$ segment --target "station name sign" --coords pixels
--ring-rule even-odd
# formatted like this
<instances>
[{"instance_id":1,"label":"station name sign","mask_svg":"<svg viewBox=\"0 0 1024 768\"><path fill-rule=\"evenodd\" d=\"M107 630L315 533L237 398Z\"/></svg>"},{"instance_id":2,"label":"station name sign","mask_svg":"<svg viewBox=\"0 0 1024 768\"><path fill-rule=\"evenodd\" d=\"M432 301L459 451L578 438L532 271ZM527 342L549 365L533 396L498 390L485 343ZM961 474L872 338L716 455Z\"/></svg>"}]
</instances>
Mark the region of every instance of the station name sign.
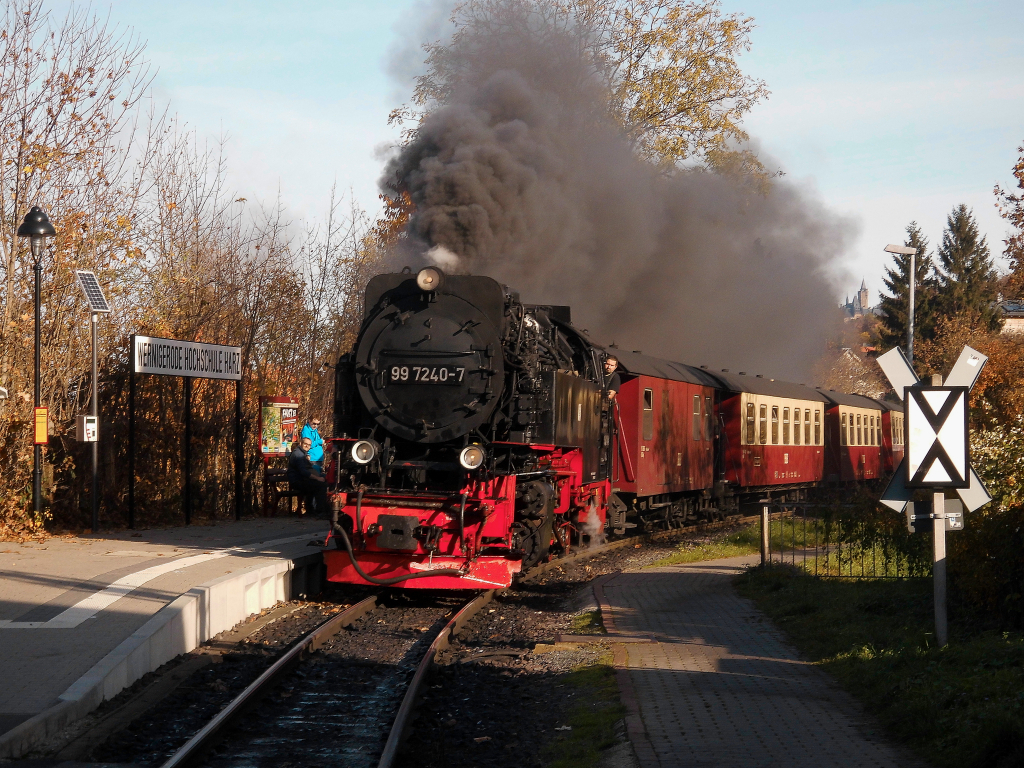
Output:
<instances>
[{"instance_id":1,"label":"station name sign","mask_svg":"<svg viewBox=\"0 0 1024 768\"><path fill-rule=\"evenodd\" d=\"M241 380L241 348L237 347L135 335L133 339L132 361L134 373L165 375L184 377Z\"/></svg>"}]
</instances>

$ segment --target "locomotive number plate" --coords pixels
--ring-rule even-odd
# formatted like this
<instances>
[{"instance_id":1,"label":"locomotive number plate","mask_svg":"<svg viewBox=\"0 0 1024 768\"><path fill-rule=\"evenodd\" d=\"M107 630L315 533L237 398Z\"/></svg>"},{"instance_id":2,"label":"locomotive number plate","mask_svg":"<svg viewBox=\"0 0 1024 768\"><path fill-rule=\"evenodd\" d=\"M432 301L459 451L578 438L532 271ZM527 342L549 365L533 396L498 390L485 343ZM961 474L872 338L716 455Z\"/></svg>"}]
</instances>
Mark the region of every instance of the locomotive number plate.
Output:
<instances>
[{"instance_id":1,"label":"locomotive number plate","mask_svg":"<svg viewBox=\"0 0 1024 768\"><path fill-rule=\"evenodd\" d=\"M466 371L465 367L439 365L396 365L392 364L387 367L386 379L388 384L422 384L459 385L464 379Z\"/></svg>"}]
</instances>

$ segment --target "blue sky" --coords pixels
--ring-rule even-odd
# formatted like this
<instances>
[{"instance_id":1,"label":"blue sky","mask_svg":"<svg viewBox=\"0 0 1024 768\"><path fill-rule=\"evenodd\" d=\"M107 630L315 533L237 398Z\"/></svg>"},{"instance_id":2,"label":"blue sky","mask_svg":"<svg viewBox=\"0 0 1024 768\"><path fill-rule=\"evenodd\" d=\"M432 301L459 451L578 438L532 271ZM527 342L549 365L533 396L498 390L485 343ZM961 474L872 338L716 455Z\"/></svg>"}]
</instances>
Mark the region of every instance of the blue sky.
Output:
<instances>
[{"instance_id":1,"label":"blue sky","mask_svg":"<svg viewBox=\"0 0 1024 768\"><path fill-rule=\"evenodd\" d=\"M1010 172L1024 135L1024 56L1018 37L1024 26L1024 2L811 2L807 0L723 0L723 9L754 16L753 49L740 59L745 73L766 80L772 95L750 113L745 126L765 156L821 199L829 210L855 221L860 231L840 268L842 290L854 291L864 276L876 302L886 243L901 241L905 224L916 219L936 245L947 214L960 201L972 206L995 253L1001 251L1005 227L994 207L993 184L1011 184ZM378 208L376 181L382 165L381 150L397 136L386 116L406 95L387 71L393 52L436 0L274 2L116 1L109 4L110 21L138 33L157 72L154 93L203 137L227 136L231 182L241 195L270 202L279 195L295 220L323 213L332 183L374 214ZM69 6L63 1L48 5L59 15ZM109 6L96 2L93 9L104 14Z\"/></svg>"}]
</instances>

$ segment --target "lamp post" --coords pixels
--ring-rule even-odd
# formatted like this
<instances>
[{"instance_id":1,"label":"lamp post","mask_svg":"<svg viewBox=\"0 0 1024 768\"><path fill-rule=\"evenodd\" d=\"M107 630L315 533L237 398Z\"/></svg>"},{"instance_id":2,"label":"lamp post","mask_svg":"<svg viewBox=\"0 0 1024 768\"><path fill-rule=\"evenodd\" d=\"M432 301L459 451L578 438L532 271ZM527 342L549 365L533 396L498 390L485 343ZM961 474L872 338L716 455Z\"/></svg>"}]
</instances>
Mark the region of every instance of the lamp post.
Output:
<instances>
[{"instance_id":1,"label":"lamp post","mask_svg":"<svg viewBox=\"0 0 1024 768\"><path fill-rule=\"evenodd\" d=\"M89 270L75 270L91 311L91 355L92 369L91 430L88 425L89 419L79 415L80 426L78 437L79 441L91 442L92 468L91 510L92 516L92 530L94 534L98 529L99 490L98 469L99 405L97 351L97 326L100 314L111 311L102 289L93 272Z\"/></svg>"},{"instance_id":2,"label":"lamp post","mask_svg":"<svg viewBox=\"0 0 1024 768\"><path fill-rule=\"evenodd\" d=\"M46 238L55 236L56 232L45 213L37 206L33 206L17 230L17 237L30 238L30 246L34 261L34 318L35 322L34 343L34 404L37 409L41 406L41 381L40 377L41 357L40 290L42 270L40 260ZM34 447L33 495L34 512L38 516L41 512L42 459L41 446L37 441Z\"/></svg>"},{"instance_id":3,"label":"lamp post","mask_svg":"<svg viewBox=\"0 0 1024 768\"><path fill-rule=\"evenodd\" d=\"M908 360L913 366L913 345L915 308L916 256L917 248L889 244L884 248L885 252L909 256L908 291L908 322L906 351Z\"/></svg>"}]
</instances>

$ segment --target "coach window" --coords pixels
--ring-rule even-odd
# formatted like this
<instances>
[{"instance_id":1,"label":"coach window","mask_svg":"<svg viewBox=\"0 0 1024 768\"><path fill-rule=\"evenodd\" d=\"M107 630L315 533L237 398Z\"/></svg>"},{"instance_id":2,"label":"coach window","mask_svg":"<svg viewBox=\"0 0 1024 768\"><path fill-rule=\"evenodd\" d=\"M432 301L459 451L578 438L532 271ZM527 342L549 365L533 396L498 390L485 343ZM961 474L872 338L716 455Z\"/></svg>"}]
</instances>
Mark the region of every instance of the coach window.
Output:
<instances>
[{"instance_id":1,"label":"coach window","mask_svg":"<svg viewBox=\"0 0 1024 768\"><path fill-rule=\"evenodd\" d=\"M692 437L694 441L699 441L701 438L701 398L698 394L693 397Z\"/></svg>"},{"instance_id":2,"label":"coach window","mask_svg":"<svg viewBox=\"0 0 1024 768\"><path fill-rule=\"evenodd\" d=\"M772 444L775 445L779 444L779 406L772 406L772 411L771 415L772 423Z\"/></svg>"},{"instance_id":3,"label":"coach window","mask_svg":"<svg viewBox=\"0 0 1024 768\"><path fill-rule=\"evenodd\" d=\"M763 445L767 443L767 405L761 404L759 410L759 442Z\"/></svg>"},{"instance_id":4,"label":"coach window","mask_svg":"<svg viewBox=\"0 0 1024 768\"><path fill-rule=\"evenodd\" d=\"M649 440L653 439L653 389L644 389L643 418L643 440Z\"/></svg>"},{"instance_id":5,"label":"coach window","mask_svg":"<svg viewBox=\"0 0 1024 768\"><path fill-rule=\"evenodd\" d=\"M859 413L856 417L856 445L863 445L864 443L862 439L863 438L862 431L861 416Z\"/></svg>"},{"instance_id":6,"label":"coach window","mask_svg":"<svg viewBox=\"0 0 1024 768\"><path fill-rule=\"evenodd\" d=\"M841 445L847 445L847 414L843 413L841 415L841 424L840 435Z\"/></svg>"},{"instance_id":7,"label":"coach window","mask_svg":"<svg viewBox=\"0 0 1024 768\"><path fill-rule=\"evenodd\" d=\"M800 408L794 408L793 425L793 441L794 445L801 445L801 426L800 422L801 412Z\"/></svg>"},{"instance_id":8,"label":"coach window","mask_svg":"<svg viewBox=\"0 0 1024 768\"><path fill-rule=\"evenodd\" d=\"M746 425L745 440L746 444L751 445L755 443L756 418L755 415L755 404L752 402L747 402L746 407Z\"/></svg>"},{"instance_id":9,"label":"coach window","mask_svg":"<svg viewBox=\"0 0 1024 768\"><path fill-rule=\"evenodd\" d=\"M783 408L783 444L788 445L790 442L790 408Z\"/></svg>"},{"instance_id":10,"label":"coach window","mask_svg":"<svg viewBox=\"0 0 1024 768\"><path fill-rule=\"evenodd\" d=\"M804 414L804 445L811 445L811 413L809 409L805 409Z\"/></svg>"},{"instance_id":11,"label":"coach window","mask_svg":"<svg viewBox=\"0 0 1024 768\"><path fill-rule=\"evenodd\" d=\"M712 398L709 396L705 396L704 400L705 406L704 418L705 426L705 440L709 441L713 440L713 419L714 417L712 403Z\"/></svg>"},{"instance_id":12,"label":"coach window","mask_svg":"<svg viewBox=\"0 0 1024 768\"><path fill-rule=\"evenodd\" d=\"M879 416L876 421L876 431L877 445L882 447L883 441L882 420Z\"/></svg>"},{"instance_id":13,"label":"coach window","mask_svg":"<svg viewBox=\"0 0 1024 768\"><path fill-rule=\"evenodd\" d=\"M875 430L875 417L871 415L870 420L870 430L871 432L870 437L870 441L871 445L876 445Z\"/></svg>"},{"instance_id":14,"label":"coach window","mask_svg":"<svg viewBox=\"0 0 1024 768\"><path fill-rule=\"evenodd\" d=\"M856 445L855 439L856 437L854 422L854 414L851 413L849 417L849 432L848 445Z\"/></svg>"},{"instance_id":15,"label":"coach window","mask_svg":"<svg viewBox=\"0 0 1024 768\"><path fill-rule=\"evenodd\" d=\"M814 414L814 445L821 445L821 434L820 411L815 409Z\"/></svg>"}]
</instances>

